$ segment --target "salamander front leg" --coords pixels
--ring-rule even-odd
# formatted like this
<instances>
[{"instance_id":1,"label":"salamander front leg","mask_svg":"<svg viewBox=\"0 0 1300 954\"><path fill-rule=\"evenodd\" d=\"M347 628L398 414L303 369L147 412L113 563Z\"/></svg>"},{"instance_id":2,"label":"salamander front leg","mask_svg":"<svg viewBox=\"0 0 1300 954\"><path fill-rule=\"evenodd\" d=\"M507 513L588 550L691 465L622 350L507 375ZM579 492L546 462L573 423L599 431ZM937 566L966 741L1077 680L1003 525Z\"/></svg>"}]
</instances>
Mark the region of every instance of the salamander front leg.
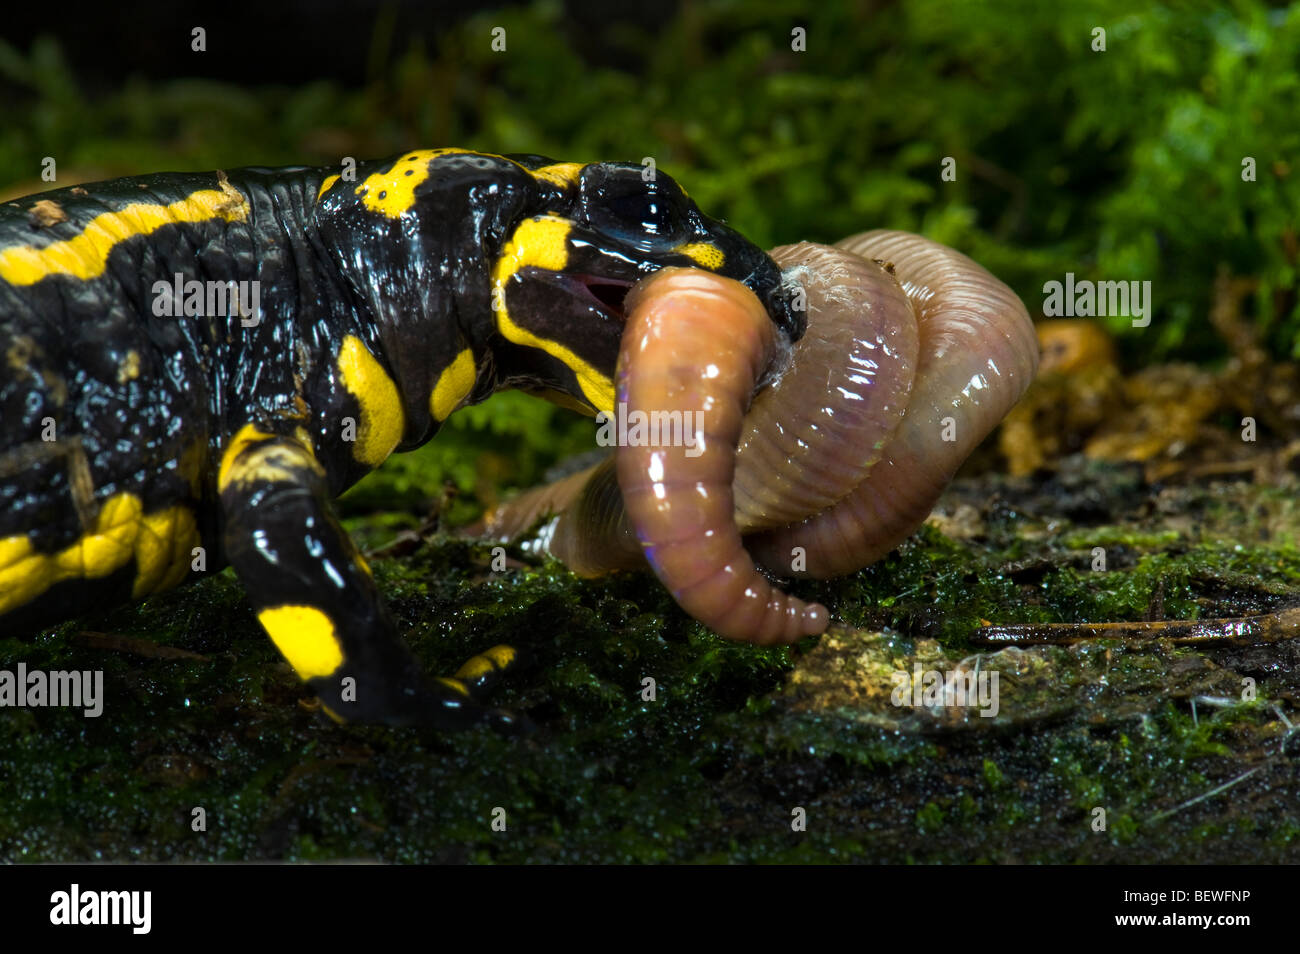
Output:
<instances>
[{"instance_id":1,"label":"salamander front leg","mask_svg":"<svg viewBox=\"0 0 1300 954\"><path fill-rule=\"evenodd\" d=\"M339 720L427 726L452 731L486 723L507 730L520 726L517 717L482 707L472 699L467 686L455 679L426 681L416 661L398 639L368 568L332 511L321 468L308 446L298 438L261 432L249 426L240 431L224 454L219 477L225 553L246 589L260 623L294 669L317 692L328 714Z\"/></svg>"}]
</instances>

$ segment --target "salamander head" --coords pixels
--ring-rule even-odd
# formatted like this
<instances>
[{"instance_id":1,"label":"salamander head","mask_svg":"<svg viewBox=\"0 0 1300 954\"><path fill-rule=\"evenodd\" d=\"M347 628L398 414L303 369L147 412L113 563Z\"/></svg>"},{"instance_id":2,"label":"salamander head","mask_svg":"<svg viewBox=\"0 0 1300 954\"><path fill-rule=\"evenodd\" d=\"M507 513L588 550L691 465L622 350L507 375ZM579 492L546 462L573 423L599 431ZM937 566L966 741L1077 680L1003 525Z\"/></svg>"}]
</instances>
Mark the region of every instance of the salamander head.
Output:
<instances>
[{"instance_id":1,"label":"salamander head","mask_svg":"<svg viewBox=\"0 0 1300 954\"><path fill-rule=\"evenodd\" d=\"M507 374L517 373L524 384L533 376L541 387L562 391L595 410L613 410L613 374L625 321L624 298L634 282L665 266L697 267L744 282L765 304L774 322L793 339L802 334L802 316L792 310L777 267L766 253L723 224L705 216L671 177L638 165L620 163L562 164L532 156L515 158L536 178L543 194L545 210L520 218L504 243L492 273L493 311L499 333L511 344L532 350L526 355L497 350Z\"/></svg>"}]
</instances>

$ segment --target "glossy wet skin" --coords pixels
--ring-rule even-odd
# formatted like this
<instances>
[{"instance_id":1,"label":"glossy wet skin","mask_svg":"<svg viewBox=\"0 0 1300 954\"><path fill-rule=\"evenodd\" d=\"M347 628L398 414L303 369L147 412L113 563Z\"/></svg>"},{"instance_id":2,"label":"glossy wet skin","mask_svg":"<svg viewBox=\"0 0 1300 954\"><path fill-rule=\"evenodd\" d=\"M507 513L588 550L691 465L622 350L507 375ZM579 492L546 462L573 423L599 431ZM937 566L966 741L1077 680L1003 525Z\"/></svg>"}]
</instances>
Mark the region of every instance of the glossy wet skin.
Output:
<instances>
[{"instance_id":1,"label":"glossy wet skin","mask_svg":"<svg viewBox=\"0 0 1300 954\"><path fill-rule=\"evenodd\" d=\"M787 642L823 631L829 619L826 608L787 596L759 574L743 546L733 520L736 447L749 397L776 357L775 333L760 303L747 288L731 280L694 269L664 269L637 286L629 302L631 314L619 362L619 401L633 412L680 411L693 433L692 447L630 441L615 450L618 482L630 522L651 568L685 610L723 636L761 643ZM726 334L708 351L704 350L719 326Z\"/></svg>"},{"instance_id":2,"label":"glossy wet skin","mask_svg":"<svg viewBox=\"0 0 1300 954\"><path fill-rule=\"evenodd\" d=\"M823 578L847 574L879 560L919 528L962 463L1020 399L1038 371L1039 347L1032 323L1022 302L1010 288L964 254L919 235L890 230L874 230L846 238L835 246L840 253L888 263L915 314L918 337L918 364L903 419L887 441L880 460L832 506L788 526L770 530L749 541L758 560L780 566L795 546L809 553L808 565L792 573Z\"/></svg>"},{"instance_id":3,"label":"glossy wet skin","mask_svg":"<svg viewBox=\"0 0 1300 954\"><path fill-rule=\"evenodd\" d=\"M744 282L762 303L775 334L795 337L802 329L772 260L737 233L703 215L666 174L645 178L639 165L562 163L538 156L505 157L452 149L420 150L350 168L241 169L225 173L163 174L59 190L0 207L0 351L11 369L0 389L0 628L31 630L87 608L137 598L231 563L272 640L337 717L457 726L487 719L462 683L425 681L400 645L366 565L332 513L331 498L398 450L412 449L432 437L450 413L506 387L524 387L577 402L591 411L611 409L626 288L665 265L701 268ZM174 279L183 283L258 283L261 304L253 322L228 308L160 313L156 305ZM348 699L342 684L363 690Z\"/></svg>"},{"instance_id":4,"label":"glossy wet skin","mask_svg":"<svg viewBox=\"0 0 1300 954\"><path fill-rule=\"evenodd\" d=\"M719 409L707 428L714 449L692 460L674 452L618 448L618 500L606 465L529 494L489 516L485 530L508 538L548 510L560 511L547 544L552 552L587 575L635 566L643 556L687 611L724 636L758 643L787 642L825 627L825 611L785 596L755 571L749 554L780 576L836 576L864 567L898 545L920 525L961 462L1016 402L1035 373L1039 349L1027 313L1012 291L967 257L920 236L882 230L845 239L840 249L803 243L772 252L806 294L809 328L777 382L760 393L740 420L761 369L772 359L772 347L743 288L707 274L673 288L664 272L638 286L619 381L630 407L711 405ZM731 348L711 354L712 374L690 356L704 350L690 307L707 296L717 299L709 308L730 327Z\"/></svg>"},{"instance_id":5,"label":"glossy wet skin","mask_svg":"<svg viewBox=\"0 0 1300 954\"><path fill-rule=\"evenodd\" d=\"M497 323L508 342L532 348L525 354L506 347L496 351L502 379L518 386L559 389L594 410L613 411L612 377L626 318L622 300L634 283L665 266L700 267L741 282L757 294L777 328L793 339L802 334L803 318L791 309L788 292L781 287L779 271L770 258L734 231L704 216L673 180L660 172L647 182L642 166L602 163L584 167L562 201L551 201L546 213L524 219L514 231L494 275L502 291Z\"/></svg>"}]
</instances>

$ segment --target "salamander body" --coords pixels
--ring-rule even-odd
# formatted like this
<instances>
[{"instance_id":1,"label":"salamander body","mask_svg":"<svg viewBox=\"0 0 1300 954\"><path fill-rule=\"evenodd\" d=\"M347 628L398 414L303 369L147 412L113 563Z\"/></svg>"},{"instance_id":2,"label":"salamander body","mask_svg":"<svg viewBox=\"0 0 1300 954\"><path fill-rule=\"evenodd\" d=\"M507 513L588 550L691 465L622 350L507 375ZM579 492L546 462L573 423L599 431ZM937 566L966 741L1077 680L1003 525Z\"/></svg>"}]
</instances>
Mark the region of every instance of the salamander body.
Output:
<instances>
[{"instance_id":1,"label":"salamander body","mask_svg":"<svg viewBox=\"0 0 1300 954\"><path fill-rule=\"evenodd\" d=\"M453 411L504 388L523 388L593 411L614 411L614 373L624 322L622 297L635 281L664 266L695 266L742 281L759 296L779 330L792 339L802 332L773 260L734 231L704 216L671 178L623 163L577 163L440 148L339 168L244 169L204 174L161 174L62 189L0 206L0 633L28 633L91 608L147 596L231 564L270 638L336 719L454 727L511 720L474 700L475 677L508 664L507 649L475 658L456 679L427 679L401 643L363 559L337 521L330 501L390 455L426 443Z\"/></svg>"}]
</instances>

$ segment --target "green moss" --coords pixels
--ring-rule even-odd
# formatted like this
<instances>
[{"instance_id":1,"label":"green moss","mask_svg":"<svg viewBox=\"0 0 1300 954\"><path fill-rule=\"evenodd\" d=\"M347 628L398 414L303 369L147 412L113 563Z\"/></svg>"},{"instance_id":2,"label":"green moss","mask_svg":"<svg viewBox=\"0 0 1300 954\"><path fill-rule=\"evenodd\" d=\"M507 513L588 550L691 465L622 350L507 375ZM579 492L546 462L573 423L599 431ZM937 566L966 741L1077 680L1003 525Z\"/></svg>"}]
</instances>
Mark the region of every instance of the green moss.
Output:
<instances>
[{"instance_id":1,"label":"green moss","mask_svg":"<svg viewBox=\"0 0 1300 954\"><path fill-rule=\"evenodd\" d=\"M824 655L825 638L794 649L760 649L719 641L683 615L652 577L627 573L589 582L512 550L520 568L493 574L487 545L437 535L407 554L371 561L400 628L429 673L446 673L495 642L519 643L535 662L503 683L492 702L530 714L539 731L523 740L327 724L297 704L308 696L258 629L237 583L227 572L139 604L70 623L32 643L0 641L0 667L104 668L109 709L98 721L60 710L17 710L0 723L0 773L13 782L0 832L5 859L203 859L372 857L400 861L1128 861L1283 860L1298 843L1288 804L1266 769L1221 794L1193 801L1275 756L1282 729L1269 701L1294 691L1294 667L1277 667L1281 645L1207 653L1201 650L1105 645L1032 654L1004 687L1001 718L950 729L871 721L849 696L827 709L800 705L791 681ZM1003 523L977 542L957 543L930 527L881 564L820 588L838 617L898 628L875 642L845 630L850 655L874 645L881 661L954 660L970 654L968 620L1143 618L1161 587L1164 603L1209 617L1243 611L1242 578L1261 611L1294 593L1298 561L1289 541L1250 547L1194 539L1169 552L1127 543L1128 556L1104 573L1054 565L1070 549L1027 518ZM76 635L86 629L190 650L201 659L164 659L96 649ZM1203 514L1208 496L1241 513L1280 496L1239 484L1183 494L1179 506ZM376 543L406 525L400 511L358 509L348 521ZM1191 698L1239 695L1243 676L1256 679L1259 701L1227 707ZM1133 540L1164 540L1159 523L1137 523ZM207 809L207 832L190 830L193 807ZM987 486L959 484L953 492L988 499ZM807 812L807 832L789 828L796 806ZM1107 812L1107 833L1090 828L1097 806ZM507 831L492 831L493 809L505 809ZM646 677L655 680L655 700L643 698Z\"/></svg>"},{"instance_id":2,"label":"green moss","mask_svg":"<svg viewBox=\"0 0 1300 954\"><path fill-rule=\"evenodd\" d=\"M1147 549L1171 546L1180 542L1181 535L1176 531L1142 532L1132 527L1118 526L1089 528L1063 535L1061 545L1066 548L1074 550L1091 550L1095 547L1109 547L1118 546Z\"/></svg>"},{"instance_id":3,"label":"green moss","mask_svg":"<svg viewBox=\"0 0 1300 954\"><path fill-rule=\"evenodd\" d=\"M916 813L916 823L918 831L921 835L929 835L934 834L941 830L945 822L945 812L939 805L932 801L927 803Z\"/></svg>"},{"instance_id":4,"label":"green moss","mask_svg":"<svg viewBox=\"0 0 1300 954\"><path fill-rule=\"evenodd\" d=\"M996 790L1002 786L1005 778L995 762L989 759L984 759L983 764L983 771L984 777L990 789Z\"/></svg>"}]
</instances>

